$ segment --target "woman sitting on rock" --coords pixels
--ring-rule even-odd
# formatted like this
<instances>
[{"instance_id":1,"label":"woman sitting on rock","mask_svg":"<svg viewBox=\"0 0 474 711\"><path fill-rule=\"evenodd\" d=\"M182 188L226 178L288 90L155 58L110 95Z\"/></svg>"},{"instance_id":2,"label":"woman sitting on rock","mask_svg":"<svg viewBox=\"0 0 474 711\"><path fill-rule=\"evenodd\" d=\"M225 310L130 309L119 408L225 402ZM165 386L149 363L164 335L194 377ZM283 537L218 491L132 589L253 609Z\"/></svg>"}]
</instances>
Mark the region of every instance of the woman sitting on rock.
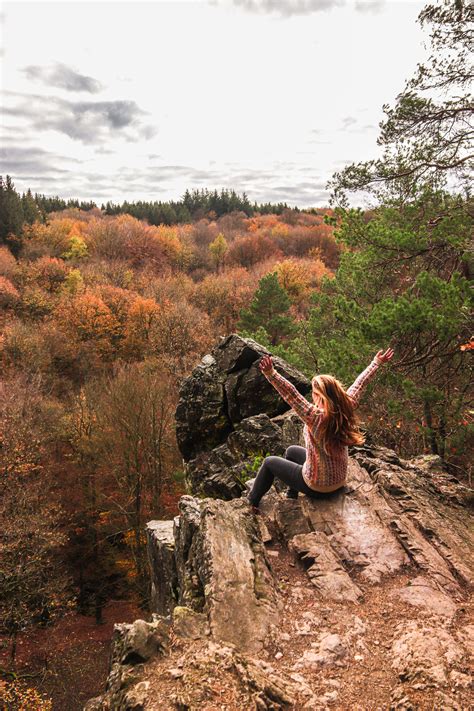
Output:
<instances>
[{"instance_id":1,"label":"woman sitting on rock","mask_svg":"<svg viewBox=\"0 0 474 711\"><path fill-rule=\"evenodd\" d=\"M248 498L256 513L262 496L270 489L275 477L280 479L288 486L287 497L297 499L298 491L315 498L321 493L334 492L345 484L348 462L348 445L361 445L365 440L358 428L355 414L363 389L373 377L380 365L391 360L394 350L389 348L384 352L380 349L369 365L346 391L341 383L332 375L317 375L312 380L312 404L287 380L274 369L271 355L261 357L260 370L268 380L304 423L304 439L306 447L292 445L286 450L285 457L271 456L265 458L258 472Z\"/></svg>"}]
</instances>

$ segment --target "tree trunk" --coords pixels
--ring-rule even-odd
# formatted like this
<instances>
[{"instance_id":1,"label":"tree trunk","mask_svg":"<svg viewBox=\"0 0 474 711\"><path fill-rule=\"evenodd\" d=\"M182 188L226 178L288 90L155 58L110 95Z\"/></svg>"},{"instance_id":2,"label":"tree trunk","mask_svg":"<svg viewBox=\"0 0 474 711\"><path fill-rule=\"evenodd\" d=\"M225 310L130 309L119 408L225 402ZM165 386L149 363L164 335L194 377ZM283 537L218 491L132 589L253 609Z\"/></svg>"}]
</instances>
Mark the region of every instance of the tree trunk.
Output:
<instances>
[{"instance_id":1,"label":"tree trunk","mask_svg":"<svg viewBox=\"0 0 474 711\"><path fill-rule=\"evenodd\" d=\"M11 640L10 659L12 667L16 667L16 659L17 643L17 639L18 631L16 630L12 633Z\"/></svg>"},{"instance_id":2,"label":"tree trunk","mask_svg":"<svg viewBox=\"0 0 474 711\"><path fill-rule=\"evenodd\" d=\"M426 400L424 400L424 414L428 430L428 435L430 447L433 454L439 454L437 441L436 434L433 428L433 422L431 408L430 403Z\"/></svg>"}]
</instances>

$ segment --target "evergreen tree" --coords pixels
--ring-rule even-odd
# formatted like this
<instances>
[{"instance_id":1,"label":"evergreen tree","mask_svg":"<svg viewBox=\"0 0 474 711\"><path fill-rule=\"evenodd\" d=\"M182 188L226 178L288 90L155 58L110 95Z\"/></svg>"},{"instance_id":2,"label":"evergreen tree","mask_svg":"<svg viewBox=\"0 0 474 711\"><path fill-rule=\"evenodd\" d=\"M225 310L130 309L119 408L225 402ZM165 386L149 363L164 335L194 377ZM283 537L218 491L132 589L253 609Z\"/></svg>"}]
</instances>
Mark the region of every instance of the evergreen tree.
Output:
<instances>
[{"instance_id":1,"label":"evergreen tree","mask_svg":"<svg viewBox=\"0 0 474 711\"><path fill-rule=\"evenodd\" d=\"M276 272L267 275L260 280L259 285L249 309L243 310L241 314L241 319L238 325L239 329L244 331L250 335L255 335L261 329L266 334L271 345L274 346L286 341L295 333L295 325L289 313L291 302L285 290L280 286Z\"/></svg>"},{"instance_id":2,"label":"evergreen tree","mask_svg":"<svg viewBox=\"0 0 474 711\"><path fill-rule=\"evenodd\" d=\"M458 186L469 185L474 165L472 149L473 132L472 121L474 109L472 99L472 83L474 76L474 66L472 62L474 5L463 0L444 0L436 5L427 5L420 14L418 20L421 25L431 25L431 55L426 62L418 65L417 73L406 83L405 90L398 95L394 107L383 106L387 119L380 124L382 130L377 143L385 148L382 158L348 166L341 172L335 174L330 184L339 203L347 205L347 191L366 190L381 198L403 195L408 198L416 192L418 187L428 184L435 189L458 180Z\"/></svg>"},{"instance_id":3,"label":"evergreen tree","mask_svg":"<svg viewBox=\"0 0 474 711\"><path fill-rule=\"evenodd\" d=\"M21 236L25 219L23 209L22 200L20 196L17 192L11 178L8 174L5 180L0 175L0 244L6 244L14 254L18 254L21 247Z\"/></svg>"},{"instance_id":4,"label":"evergreen tree","mask_svg":"<svg viewBox=\"0 0 474 711\"><path fill-rule=\"evenodd\" d=\"M24 218L25 222L31 225L36 221L41 219L41 213L33 197L30 189L28 189L26 193L23 194L21 199Z\"/></svg>"}]
</instances>

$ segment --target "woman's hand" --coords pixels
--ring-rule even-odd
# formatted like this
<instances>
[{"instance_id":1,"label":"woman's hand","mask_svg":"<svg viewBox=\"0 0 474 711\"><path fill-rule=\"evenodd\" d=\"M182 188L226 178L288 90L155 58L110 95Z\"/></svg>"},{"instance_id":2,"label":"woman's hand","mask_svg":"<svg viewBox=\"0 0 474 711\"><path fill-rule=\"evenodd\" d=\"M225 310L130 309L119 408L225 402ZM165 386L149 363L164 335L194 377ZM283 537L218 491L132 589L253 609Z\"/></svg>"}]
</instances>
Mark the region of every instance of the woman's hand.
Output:
<instances>
[{"instance_id":1,"label":"woman's hand","mask_svg":"<svg viewBox=\"0 0 474 711\"><path fill-rule=\"evenodd\" d=\"M268 355L266 355L261 358L259 365L260 370L264 373L271 373L274 367L273 364L272 357Z\"/></svg>"},{"instance_id":2,"label":"woman's hand","mask_svg":"<svg viewBox=\"0 0 474 711\"><path fill-rule=\"evenodd\" d=\"M393 349L389 347L384 353L383 349L378 351L376 355L376 356L382 364L390 361L394 354L394 350Z\"/></svg>"}]
</instances>

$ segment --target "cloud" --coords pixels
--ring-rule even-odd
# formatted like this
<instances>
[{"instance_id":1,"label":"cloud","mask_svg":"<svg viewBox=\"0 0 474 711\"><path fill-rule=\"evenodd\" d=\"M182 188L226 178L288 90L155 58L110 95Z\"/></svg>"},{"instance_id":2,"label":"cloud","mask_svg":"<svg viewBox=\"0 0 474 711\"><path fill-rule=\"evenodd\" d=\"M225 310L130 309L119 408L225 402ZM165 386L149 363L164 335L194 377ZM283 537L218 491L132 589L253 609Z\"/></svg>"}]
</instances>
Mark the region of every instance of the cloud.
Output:
<instances>
[{"instance_id":1,"label":"cloud","mask_svg":"<svg viewBox=\"0 0 474 711\"><path fill-rule=\"evenodd\" d=\"M125 179L127 184L132 184L138 181L146 179L149 184L159 183L177 178L188 183L208 183L217 179L222 179L222 175L216 171L196 169L190 166L176 165L164 165L162 166L149 166L141 168L140 171L130 170L126 165L119 169L120 176Z\"/></svg>"},{"instance_id":2,"label":"cloud","mask_svg":"<svg viewBox=\"0 0 474 711\"><path fill-rule=\"evenodd\" d=\"M52 154L41 148L16 147L0 150L0 160L13 169L9 171L19 188L25 190L29 187L35 192L60 195L65 198L92 199L99 203L109 200L118 201L129 200L178 199L186 189L206 188L210 190L226 188L232 188L241 193L245 191L253 202L285 202L303 207L327 203L329 195L320 176L315 176L311 167L304 168L292 162L276 161L269 167L261 169L244 168L235 163L231 168L227 163L207 170L187 165L171 164L159 166L147 165L137 169L124 165L110 171L98 169L77 169L72 160L70 165L64 164L66 157ZM296 177L289 179L290 173ZM85 165L90 161L82 161Z\"/></svg>"},{"instance_id":3,"label":"cloud","mask_svg":"<svg viewBox=\"0 0 474 711\"><path fill-rule=\"evenodd\" d=\"M325 190L310 190L300 189L298 185L293 186L282 186L262 188L257 187L246 190L251 201L264 202L285 202L291 205L297 205L301 207L305 207L316 206L318 203L327 204L329 196L329 192Z\"/></svg>"},{"instance_id":4,"label":"cloud","mask_svg":"<svg viewBox=\"0 0 474 711\"><path fill-rule=\"evenodd\" d=\"M231 0L234 5L241 8L246 11L260 14L271 13L278 13L282 17L288 17L296 15L308 15L317 12L322 12L345 6L348 0ZM379 12L385 3L385 0L353 0L349 0L349 5L353 5L358 12ZM218 0L209 0L209 4L215 6L219 5Z\"/></svg>"},{"instance_id":5,"label":"cloud","mask_svg":"<svg viewBox=\"0 0 474 711\"><path fill-rule=\"evenodd\" d=\"M64 185L64 177L57 177L41 175L22 175L17 178L23 182L27 182L31 184L51 183L52 184L56 183L62 186Z\"/></svg>"},{"instance_id":6,"label":"cloud","mask_svg":"<svg viewBox=\"0 0 474 711\"><path fill-rule=\"evenodd\" d=\"M358 120L353 116L347 116L342 119L342 124L338 131L344 131L348 133L366 133L371 132L377 129L377 127L375 124L371 123L360 124Z\"/></svg>"},{"instance_id":7,"label":"cloud","mask_svg":"<svg viewBox=\"0 0 474 711\"><path fill-rule=\"evenodd\" d=\"M155 136L158 132L158 127L156 126L148 125L139 130L141 134L141 135L144 140L149 140Z\"/></svg>"},{"instance_id":8,"label":"cloud","mask_svg":"<svg viewBox=\"0 0 474 711\"><path fill-rule=\"evenodd\" d=\"M294 15L304 15L329 10L335 7L340 7L344 5L347 0L233 0L233 4L250 12L255 12L260 14L267 13L278 13L282 16L287 17Z\"/></svg>"},{"instance_id":9,"label":"cloud","mask_svg":"<svg viewBox=\"0 0 474 711\"><path fill-rule=\"evenodd\" d=\"M232 177L239 182L248 182L257 181L263 177L269 177L274 175L273 171L263 170L257 170L248 170L235 173Z\"/></svg>"},{"instance_id":10,"label":"cloud","mask_svg":"<svg viewBox=\"0 0 474 711\"><path fill-rule=\"evenodd\" d=\"M380 12L383 7L385 3L385 0L356 0L355 7L356 11L361 12L374 12L372 13Z\"/></svg>"},{"instance_id":11,"label":"cloud","mask_svg":"<svg viewBox=\"0 0 474 711\"><path fill-rule=\"evenodd\" d=\"M133 100L93 101L73 101L52 96L22 94L5 90L4 95L20 98L21 102L15 106L3 106L3 113L28 120L31 128L38 131L47 130L54 130L87 144L99 144L109 137L119 134L129 142L135 142L139 140L147 140L156 134L157 127L143 124L141 117L149 113L144 111Z\"/></svg>"},{"instance_id":12,"label":"cloud","mask_svg":"<svg viewBox=\"0 0 474 711\"><path fill-rule=\"evenodd\" d=\"M28 79L37 80L48 86L52 86L71 91L82 91L94 94L99 92L106 87L97 80L89 76L84 75L62 63L56 61L55 65L48 67L44 67L36 65L29 65L21 70Z\"/></svg>"},{"instance_id":13,"label":"cloud","mask_svg":"<svg viewBox=\"0 0 474 711\"><path fill-rule=\"evenodd\" d=\"M22 145L33 140L30 136L22 134L21 130L7 126L2 126L1 129L6 135L0 135L0 146L7 144L16 144L21 143ZM7 135L8 133L11 135Z\"/></svg>"},{"instance_id":14,"label":"cloud","mask_svg":"<svg viewBox=\"0 0 474 711\"><path fill-rule=\"evenodd\" d=\"M40 173L45 174L52 173L69 174L74 171L63 168L57 166L57 163L67 161L73 163L83 163L79 159L67 158L63 156L57 155L40 148L18 146L0 147L0 172L21 176L28 173Z\"/></svg>"},{"instance_id":15,"label":"cloud","mask_svg":"<svg viewBox=\"0 0 474 711\"><path fill-rule=\"evenodd\" d=\"M357 119L352 116L348 116L342 119L342 129L346 129L357 124Z\"/></svg>"}]
</instances>

